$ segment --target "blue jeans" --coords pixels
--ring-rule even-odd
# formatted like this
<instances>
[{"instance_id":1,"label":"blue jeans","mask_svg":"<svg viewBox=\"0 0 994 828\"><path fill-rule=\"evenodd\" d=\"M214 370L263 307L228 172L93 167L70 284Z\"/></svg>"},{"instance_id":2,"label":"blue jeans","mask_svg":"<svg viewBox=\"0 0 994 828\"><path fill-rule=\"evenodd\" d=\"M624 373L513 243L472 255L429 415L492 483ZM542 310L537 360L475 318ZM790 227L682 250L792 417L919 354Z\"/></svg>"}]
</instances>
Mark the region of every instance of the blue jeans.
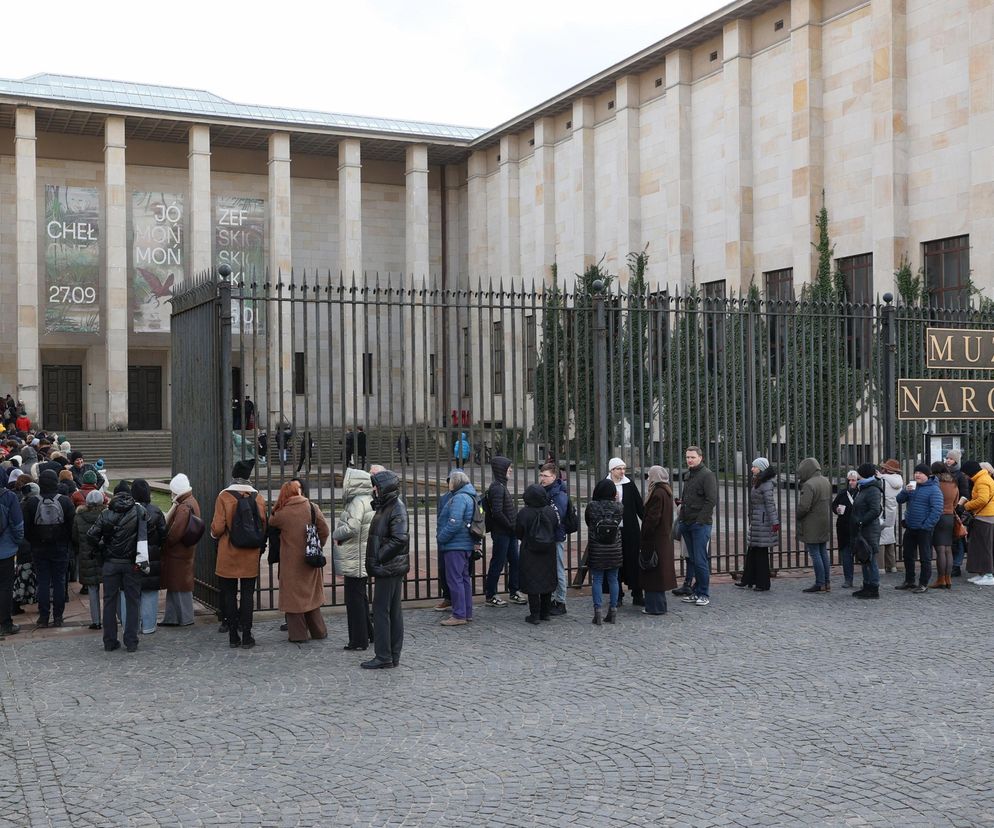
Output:
<instances>
[{"instance_id":1,"label":"blue jeans","mask_svg":"<svg viewBox=\"0 0 994 828\"><path fill-rule=\"evenodd\" d=\"M610 597L610 608L615 609L618 603L619 593L618 568L605 570L591 570L592 592L593 602L595 610L600 610L602 606L603 594L603 583L606 574Z\"/></svg>"},{"instance_id":2,"label":"blue jeans","mask_svg":"<svg viewBox=\"0 0 994 828\"><path fill-rule=\"evenodd\" d=\"M558 603L565 605L566 601L566 591L567 585L565 563L565 541L557 541L557 588L553 596L553 600Z\"/></svg>"},{"instance_id":3,"label":"blue jeans","mask_svg":"<svg viewBox=\"0 0 994 828\"><path fill-rule=\"evenodd\" d=\"M157 628L158 600L159 596L158 591L148 590L141 591L140 606L141 634L153 634ZM119 601L119 615L122 624L127 628L126 611L126 596L122 591Z\"/></svg>"},{"instance_id":4,"label":"blue jeans","mask_svg":"<svg viewBox=\"0 0 994 828\"><path fill-rule=\"evenodd\" d=\"M877 560L877 553L874 553L867 564L862 564L863 587L870 586L878 587L880 582L879 575L879 570Z\"/></svg>"},{"instance_id":5,"label":"blue jeans","mask_svg":"<svg viewBox=\"0 0 994 828\"><path fill-rule=\"evenodd\" d=\"M485 585L485 595L487 599L494 597L497 592L498 581L506 565L508 569L508 576L506 581L507 591L511 594L518 593L518 576L519 560L518 539L511 535L491 533L492 547L491 558Z\"/></svg>"},{"instance_id":6,"label":"blue jeans","mask_svg":"<svg viewBox=\"0 0 994 828\"><path fill-rule=\"evenodd\" d=\"M66 577L69 561L68 548L55 546L42 549L36 547L33 551L33 563L37 578L37 598L39 618L47 622L51 610L53 618L62 620L66 602Z\"/></svg>"},{"instance_id":7,"label":"blue jeans","mask_svg":"<svg viewBox=\"0 0 994 828\"><path fill-rule=\"evenodd\" d=\"M806 549L812 561L817 586L822 586L829 585L830 581L830 561L826 543L805 543Z\"/></svg>"},{"instance_id":8,"label":"blue jeans","mask_svg":"<svg viewBox=\"0 0 994 828\"><path fill-rule=\"evenodd\" d=\"M851 543L848 543L840 548L840 554L844 577L844 582L851 585L854 577L854 558Z\"/></svg>"},{"instance_id":9,"label":"blue jeans","mask_svg":"<svg viewBox=\"0 0 994 828\"><path fill-rule=\"evenodd\" d=\"M963 562L966 554L966 538L954 538L953 543L953 566L962 567Z\"/></svg>"},{"instance_id":10,"label":"blue jeans","mask_svg":"<svg viewBox=\"0 0 994 828\"><path fill-rule=\"evenodd\" d=\"M683 539L688 555L688 573L693 570L695 596L709 597L710 566L710 539L712 528L711 524L685 523L682 525Z\"/></svg>"}]
</instances>

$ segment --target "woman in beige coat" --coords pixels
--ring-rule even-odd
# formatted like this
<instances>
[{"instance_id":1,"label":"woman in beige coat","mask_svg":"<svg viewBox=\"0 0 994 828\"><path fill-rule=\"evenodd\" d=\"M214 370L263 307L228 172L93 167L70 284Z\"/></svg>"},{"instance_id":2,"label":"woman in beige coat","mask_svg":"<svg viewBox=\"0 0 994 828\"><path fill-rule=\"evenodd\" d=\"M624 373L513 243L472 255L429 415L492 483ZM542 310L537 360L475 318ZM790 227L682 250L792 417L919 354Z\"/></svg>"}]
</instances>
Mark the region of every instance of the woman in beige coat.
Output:
<instances>
[{"instance_id":1,"label":"woman in beige coat","mask_svg":"<svg viewBox=\"0 0 994 828\"><path fill-rule=\"evenodd\" d=\"M191 515L200 518L201 514L200 507L194 495L187 475L181 473L174 476L170 483L170 490L173 504L166 516L167 533L161 550L161 588L166 589L165 610L161 625L166 626L185 626L194 624L193 594L196 545L186 546L181 541L188 527Z\"/></svg>"},{"instance_id":2,"label":"woman in beige coat","mask_svg":"<svg viewBox=\"0 0 994 828\"><path fill-rule=\"evenodd\" d=\"M285 613L289 640L298 644L310 638L317 640L327 638L327 629L319 608L324 604L323 567L315 567L306 562L306 536L308 525L315 524L322 547L329 537L329 526L321 511L302 495L300 482L292 480L284 484L270 519L270 526L280 531L279 592L279 609Z\"/></svg>"},{"instance_id":3,"label":"woman in beige coat","mask_svg":"<svg viewBox=\"0 0 994 828\"><path fill-rule=\"evenodd\" d=\"M370 473L350 467L346 472L343 484L344 509L337 519L333 536L335 542L334 553L334 571L345 578L345 601L347 613L348 643L344 650L366 650L371 636L366 574L364 562L369 530L375 512L372 506L372 485Z\"/></svg>"}]
</instances>

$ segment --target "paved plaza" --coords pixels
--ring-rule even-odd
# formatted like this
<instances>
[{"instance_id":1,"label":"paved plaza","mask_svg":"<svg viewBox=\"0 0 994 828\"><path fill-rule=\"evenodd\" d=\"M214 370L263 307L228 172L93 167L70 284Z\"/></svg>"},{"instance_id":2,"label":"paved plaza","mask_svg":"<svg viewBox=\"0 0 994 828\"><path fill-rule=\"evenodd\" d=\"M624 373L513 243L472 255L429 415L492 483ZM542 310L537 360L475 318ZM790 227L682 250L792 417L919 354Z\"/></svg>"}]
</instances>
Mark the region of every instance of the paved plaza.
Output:
<instances>
[{"instance_id":1,"label":"paved plaza","mask_svg":"<svg viewBox=\"0 0 994 828\"><path fill-rule=\"evenodd\" d=\"M256 650L231 650L213 622L143 637L138 654L104 653L96 635L74 632L32 641L30 632L0 643L0 826L286 825L633 826L676 825L994 826L994 729L991 725L994 592L957 581L955 590L918 596L892 590L898 576L887 576L880 601L860 602L841 589L828 595L801 595L806 579L780 578L766 595L717 586L707 610L672 601L669 616L649 619L625 605L616 626L592 627L587 597L571 597L569 615L536 628L524 623L525 608L477 608L474 624L453 630L438 626L440 614L421 609L406 610L407 639L400 669L362 672L356 654L343 652L345 617L331 614L327 642L289 645L275 616L258 622Z\"/></svg>"}]
</instances>

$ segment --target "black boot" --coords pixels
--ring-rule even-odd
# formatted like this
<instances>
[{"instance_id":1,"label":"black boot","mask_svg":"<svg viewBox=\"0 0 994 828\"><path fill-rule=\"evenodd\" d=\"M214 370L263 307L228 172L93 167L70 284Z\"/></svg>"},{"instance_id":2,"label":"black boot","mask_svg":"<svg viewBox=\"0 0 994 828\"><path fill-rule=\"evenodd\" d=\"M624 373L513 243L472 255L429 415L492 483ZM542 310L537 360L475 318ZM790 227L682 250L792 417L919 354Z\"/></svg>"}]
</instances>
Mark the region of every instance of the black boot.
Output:
<instances>
[{"instance_id":1,"label":"black boot","mask_svg":"<svg viewBox=\"0 0 994 828\"><path fill-rule=\"evenodd\" d=\"M609 608L608 612L604 620L605 623L614 624L616 616L616 608Z\"/></svg>"},{"instance_id":2,"label":"black boot","mask_svg":"<svg viewBox=\"0 0 994 828\"><path fill-rule=\"evenodd\" d=\"M600 626L602 623L601 611L599 609L595 609L594 614L592 621L592 624Z\"/></svg>"}]
</instances>

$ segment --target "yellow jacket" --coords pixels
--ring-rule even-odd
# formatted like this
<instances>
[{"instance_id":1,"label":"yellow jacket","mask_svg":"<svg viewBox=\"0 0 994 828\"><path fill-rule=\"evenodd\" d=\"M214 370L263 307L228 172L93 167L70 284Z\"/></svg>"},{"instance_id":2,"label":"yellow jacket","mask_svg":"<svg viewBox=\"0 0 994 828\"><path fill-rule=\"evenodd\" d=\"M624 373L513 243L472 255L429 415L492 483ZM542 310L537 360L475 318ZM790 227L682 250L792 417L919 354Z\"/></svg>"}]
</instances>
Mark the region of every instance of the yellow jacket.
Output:
<instances>
[{"instance_id":1,"label":"yellow jacket","mask_svg":"<svg viewBox=\"0 0 994 828\"><path fill-rule=\"evenodd\" d=\"M986 470L983 469L971 478L973 482L972 497L965 505L966 509L978 516L994 517L994 481Z\"/></svg>"}]
</instances>

